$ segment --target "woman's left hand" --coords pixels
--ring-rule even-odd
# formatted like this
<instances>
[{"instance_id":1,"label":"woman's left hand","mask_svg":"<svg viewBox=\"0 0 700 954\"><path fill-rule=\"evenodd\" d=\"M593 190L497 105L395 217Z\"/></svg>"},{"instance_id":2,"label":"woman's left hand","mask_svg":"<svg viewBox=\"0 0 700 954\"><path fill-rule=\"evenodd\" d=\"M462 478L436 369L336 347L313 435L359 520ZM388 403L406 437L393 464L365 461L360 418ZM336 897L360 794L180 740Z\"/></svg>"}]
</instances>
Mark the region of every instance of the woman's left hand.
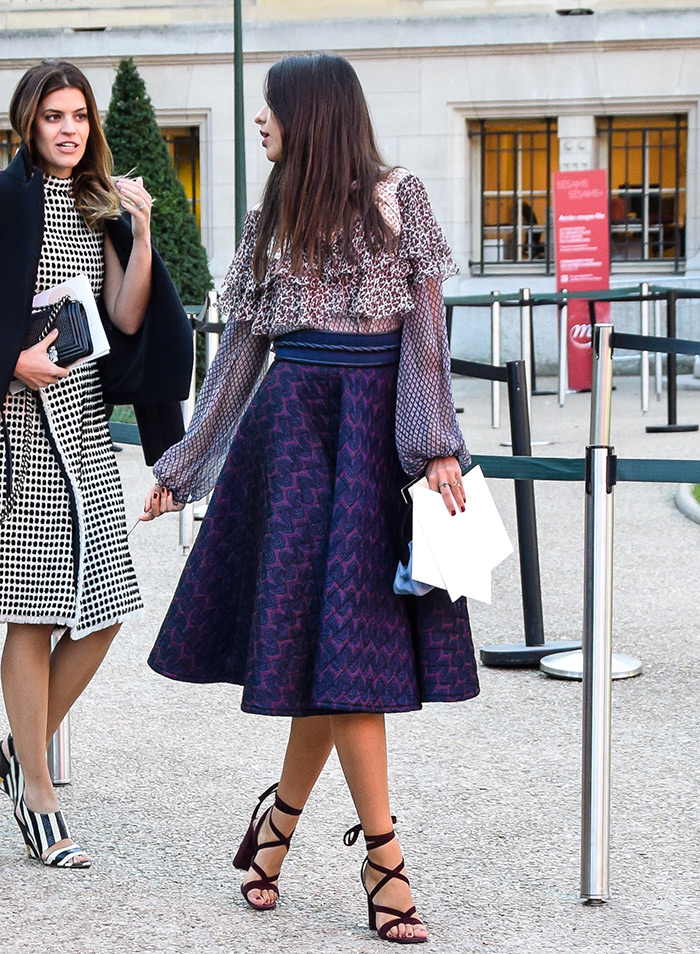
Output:
<instances>
[{"instance_id":1,"label":"woman's left hand","mask_svg":"<svg viewBox=\"0 0 700 954\"><path fill-rule=\"evenodd\" d=\"M465 493L463 487L461 469L458 461L454 456L434 458L427 464L426 475L430 489L440 492L444 502L451 515L455 515L458 509L463 512L465 508Z\"/></svg>"},{"instance_id":2,"label":"woman's left hand","mask_svg":"<svg viewBox=\"0 0 700 954\"><path fill-rule=\"evenodd\" d=\"M150 239L150 228L151 210L153 199L143 185L143 180L140 176L134 179L123 178L117 181L116 186L121 198L121 203L124 209L130 213L132 221L132 230L135 238Z\"/></svg>"},{"instance_id":3,"label":"woman's left hand","mask_svg":"<svg viewBox=\"0 0 700 954\"><path fill-rule=\"evenodd\" d=\"M144 522L152 520L167 512L178 512L184 509L185 504L175 502L171 491L164 487L155 484L149 491L146 496L144 507L144 512L139 516L139 520Z\"/></svg>"}]
</instances>

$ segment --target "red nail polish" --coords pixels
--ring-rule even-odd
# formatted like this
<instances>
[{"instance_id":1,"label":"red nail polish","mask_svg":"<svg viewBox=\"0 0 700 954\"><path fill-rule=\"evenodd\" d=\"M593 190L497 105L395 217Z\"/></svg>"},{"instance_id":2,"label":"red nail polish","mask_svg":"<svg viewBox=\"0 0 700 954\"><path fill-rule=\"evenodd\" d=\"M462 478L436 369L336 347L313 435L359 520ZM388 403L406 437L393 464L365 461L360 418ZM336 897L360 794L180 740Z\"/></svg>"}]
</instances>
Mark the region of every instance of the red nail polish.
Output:
<instances>
[{"instance_id":1,"label":"red nail polish","mask_svg":"<svg viewBox=\"0 0 700 954\"><path fill-rule=\"evenodd\" d=\"M153 497L154 499L158 499L159 494L156 492L154 492Z\"/></svg>"},{"instance_id":2,"label":"red nail polish","mask_svg":"<svg viewBox=\"0 0 700 954\"><path fill-rule=\"evenodd\" d=\"M461 506L461 512L465 512L465 506Z\"/></svg>"}]
</instances>

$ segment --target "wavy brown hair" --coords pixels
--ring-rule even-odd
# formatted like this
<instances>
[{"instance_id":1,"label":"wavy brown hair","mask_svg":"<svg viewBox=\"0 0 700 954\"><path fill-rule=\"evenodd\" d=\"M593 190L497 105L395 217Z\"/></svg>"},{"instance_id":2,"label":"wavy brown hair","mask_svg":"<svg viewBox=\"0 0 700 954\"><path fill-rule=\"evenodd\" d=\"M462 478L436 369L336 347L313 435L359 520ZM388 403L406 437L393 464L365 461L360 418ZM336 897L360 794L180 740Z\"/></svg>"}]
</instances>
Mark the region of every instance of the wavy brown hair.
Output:
<instances>
[{"instance_id":1,"label":"wavy brown hair","mask_svg":"<svg viewBox=\"0 0 700 954\"><path fill-rule=\"evenodd\" d=\"M361 222L366 242L372 251L393 245L395 238L374 202L374 187L389 171L377 148L367 105L357 74L346 59L333 54L291 55L270 68L265 81L264 97L282 130L282 156L269 175L263 194L253 264L256 279L261 282L271 256L278 252L290 255L292 271L299 272L306 261L318 274L322 270L332 241L340 239L344 254L352 258L351 236L357 221Z\"/></svg>"},{"instance_id":2,"label":"wavy brown hair","mask_svg":"<svg viewBox=\"0 0 700 954\"><path fill-rule=\"evenodd\" d=\"M33 162L41 168L42 163L33 143L33 128L37 112L43 99L56 90L70 88L79 90L85 97L89 123L89 132L84 155L74 169L73 194L77 210L81 213L90 228L101 228L104 219L120 217L120 199L112 179L112 156L103 131L93 91L86 77L78 67L67 61L48 59L26 71L14 91L10 105L9 116L12 127L29 150Z\"/></svg>"}]
</instances>

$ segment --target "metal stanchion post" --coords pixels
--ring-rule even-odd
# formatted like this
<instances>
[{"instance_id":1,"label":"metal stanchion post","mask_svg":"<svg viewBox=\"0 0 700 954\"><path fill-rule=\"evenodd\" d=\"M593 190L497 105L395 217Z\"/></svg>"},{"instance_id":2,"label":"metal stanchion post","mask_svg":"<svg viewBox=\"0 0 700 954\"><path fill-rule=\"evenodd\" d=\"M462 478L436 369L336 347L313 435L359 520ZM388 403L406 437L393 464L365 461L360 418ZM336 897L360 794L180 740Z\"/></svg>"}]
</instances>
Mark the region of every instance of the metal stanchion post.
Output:
<instances>
[{"instance_id":1,"label":"metal stanchion post","mask_svg":"<svg viewBox=\"0 0 700 954\"><path fill-rule=\"evenodd\" d=\"M524 365L528 418L531 423L532 417L532 398L535 388L535 374L533 336L533 308L531 302L531 293L529 288L524 288L519 291L521 295L520 314L520 341L521 359ZM532 438L530 443L534 446L543 446L553 443L549 440ZM502 441L500 446L510 446L511 441ZM553 392L539 391L540 394Z\"/></svg>"},{"instance_id":2,"label":"metal stanchion post","mask_svg":"<svg viewBox=\"0 0 700 954\"><path fill-rule=\"evenodd\" d=\"M559 315L559 363L558 386L558 398L559 406L563 407L565 402L565 398L568 382L568 303L565 297L560 306ZM567 290L563 288L562 293L564 296L567 294Z\"/></svg>"},{"instance_id":3,"label":"metal stanchion post","mask_svg":"<svg viewBox=\"0 0 700 954\"><path fill-rule=\"evenodd\" d=\"M599 324L594 327L592 388L589 439L589 444L608 444L610 440L613 375L612 349L611 342L613 331L613 324Z\"/></svg>"},{"instance_id":4,"label":"metal stanchion post","mask_svg":"<svg viewBox=\"0 0 700 954\"><path fill-rule=\"evenodd\" d=\"M640 377L641 399L641 407L642 413L646 413L649 408L649 354L646 350L641 353L641 372ZM649 287L648 283L640 283L640 290L641 297L640 302L640 334L643 336L649 336Z\"/></svg>"},{"instance_id":5,"label":"metal stanchion post","mask_svg":"<svg viewBox=\"0 0 700 954\"><path fill-rule=\"evenodd\" d=\"M661 352L655 352L655 391L657 400L661 399L663 383L663 370L662 361L663 357ZM654 336L661 337L661 300L657 298L654 302Z\"/></svg>"},{"instance_id":6,"label":"metal stanchion post","mask_svg":"<svg viewBox=\"0 0 700 954\"><path fill-rule=\"evenodd\" d=\"M613 324L596 324L593 329L593 361L589 445L608 446L610 441L613 373L612 350L611 343L613 332ZM582 652L576 651L544 657L540 664L541 670L549 676L567 679L582 679L585 666ZM630 655L615 653L612 660L612 679L635 677L642 671L642 664L640 660Z\"/></svg>"},{"instance_id":7,"label":"metal stanchion post","mask_svg":"<svg viewBox=\"0 0 700 954\"><path fill-rule=\"evenodd\" d=\"M50 741L47 756L48 764L51 780L56 785L70 784L71 778L71 743L70 714L69 710ZM52 634L51 641L51 651L57 646L58 638Z\"/></svg>"},{"instance_id":8,"label":"metal stanchion post","mask_svg":"<svg viewBox=\"0 0 700 954\"><path fill-rule=\"evenodd\" d=\"M677 424L677 355L673 353L667 353L667 425L646 426L647 433L692 432L699 430L699 424ZM676 310L677 294L675 290L669 290L667 294L667 335L670 339L676 337Z\"/></svg>"},{"instance_id":9,"label":"metal stanchion post","mask_svg":"<svg viewBox=\"0 0 700 954\"><path fill-rule=\"evenodd\" d=\"M588 445L586 460L586 506L583 653L582 837L581 844L581 898L590 903L601 903L609 898L610 780L611 748L612 624L612 569L614 458L611 447Z\"/></svg>"},{"instance_id":10,"label":"metal stanchion post","mask_svg":"<svg viewBox=\"0 0 700 954\"><path fill-rule=\"evenodd\" d=\"M531 422L532 416L532 405L531 401L533 388L532 365L532 307L530 303L531 295L529 288L522 288L521 293L520 318L520 331L521 359L524 363L528 411L528 416Z\"/></svg>"},{"instance_id":11,"label":"metal stanchion post","mask_svg":"<svg viewBox=\"0 0 700 954\"><path fill-rule=\"evenodd\" d=\"M492 291L491 318L491 365L500 366L501 359L500 348L500 314L501 308L498 291ZM500 428L500 382L494 380L491 385L492 391L492 428Z\"/></svg>"}]
</instances>

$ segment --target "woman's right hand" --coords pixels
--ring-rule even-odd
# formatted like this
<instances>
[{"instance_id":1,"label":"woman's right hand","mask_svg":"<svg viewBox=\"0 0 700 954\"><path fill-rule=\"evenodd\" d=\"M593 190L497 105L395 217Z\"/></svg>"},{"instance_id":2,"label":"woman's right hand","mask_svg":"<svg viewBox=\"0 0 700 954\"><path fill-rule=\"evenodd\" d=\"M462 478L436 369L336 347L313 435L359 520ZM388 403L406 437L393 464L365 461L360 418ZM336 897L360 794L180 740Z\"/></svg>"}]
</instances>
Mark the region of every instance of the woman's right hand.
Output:
<instances>
[{"instance_id":1,"label":"woman's right hand","mask_svg":"<svg viewBox=\"0 0 700 954\"><path fill-rule=\"evenodd\" d=\"M49 359L47 352L58 336L58 330L54 328L47 336L35 345L21 352L17 361L13 376L30 389L35 390L46 387L68 376L69 371L55 364Z\"/></svg>"},{"instance_id":2,"label":"woman's right hand","mask_svg":"<svg viewBox=\"0 0 700 954\"><path fill-rule=\"evenodd\" d=\"M154 485L149 491L146 496L144 508L144 513L138 518L142 521L148 521L152 520L166 512L173 512L182 511L185 505L182 503L177 503L173 500L172 491L158 485Z\"/></svg>"}]
</instances>

